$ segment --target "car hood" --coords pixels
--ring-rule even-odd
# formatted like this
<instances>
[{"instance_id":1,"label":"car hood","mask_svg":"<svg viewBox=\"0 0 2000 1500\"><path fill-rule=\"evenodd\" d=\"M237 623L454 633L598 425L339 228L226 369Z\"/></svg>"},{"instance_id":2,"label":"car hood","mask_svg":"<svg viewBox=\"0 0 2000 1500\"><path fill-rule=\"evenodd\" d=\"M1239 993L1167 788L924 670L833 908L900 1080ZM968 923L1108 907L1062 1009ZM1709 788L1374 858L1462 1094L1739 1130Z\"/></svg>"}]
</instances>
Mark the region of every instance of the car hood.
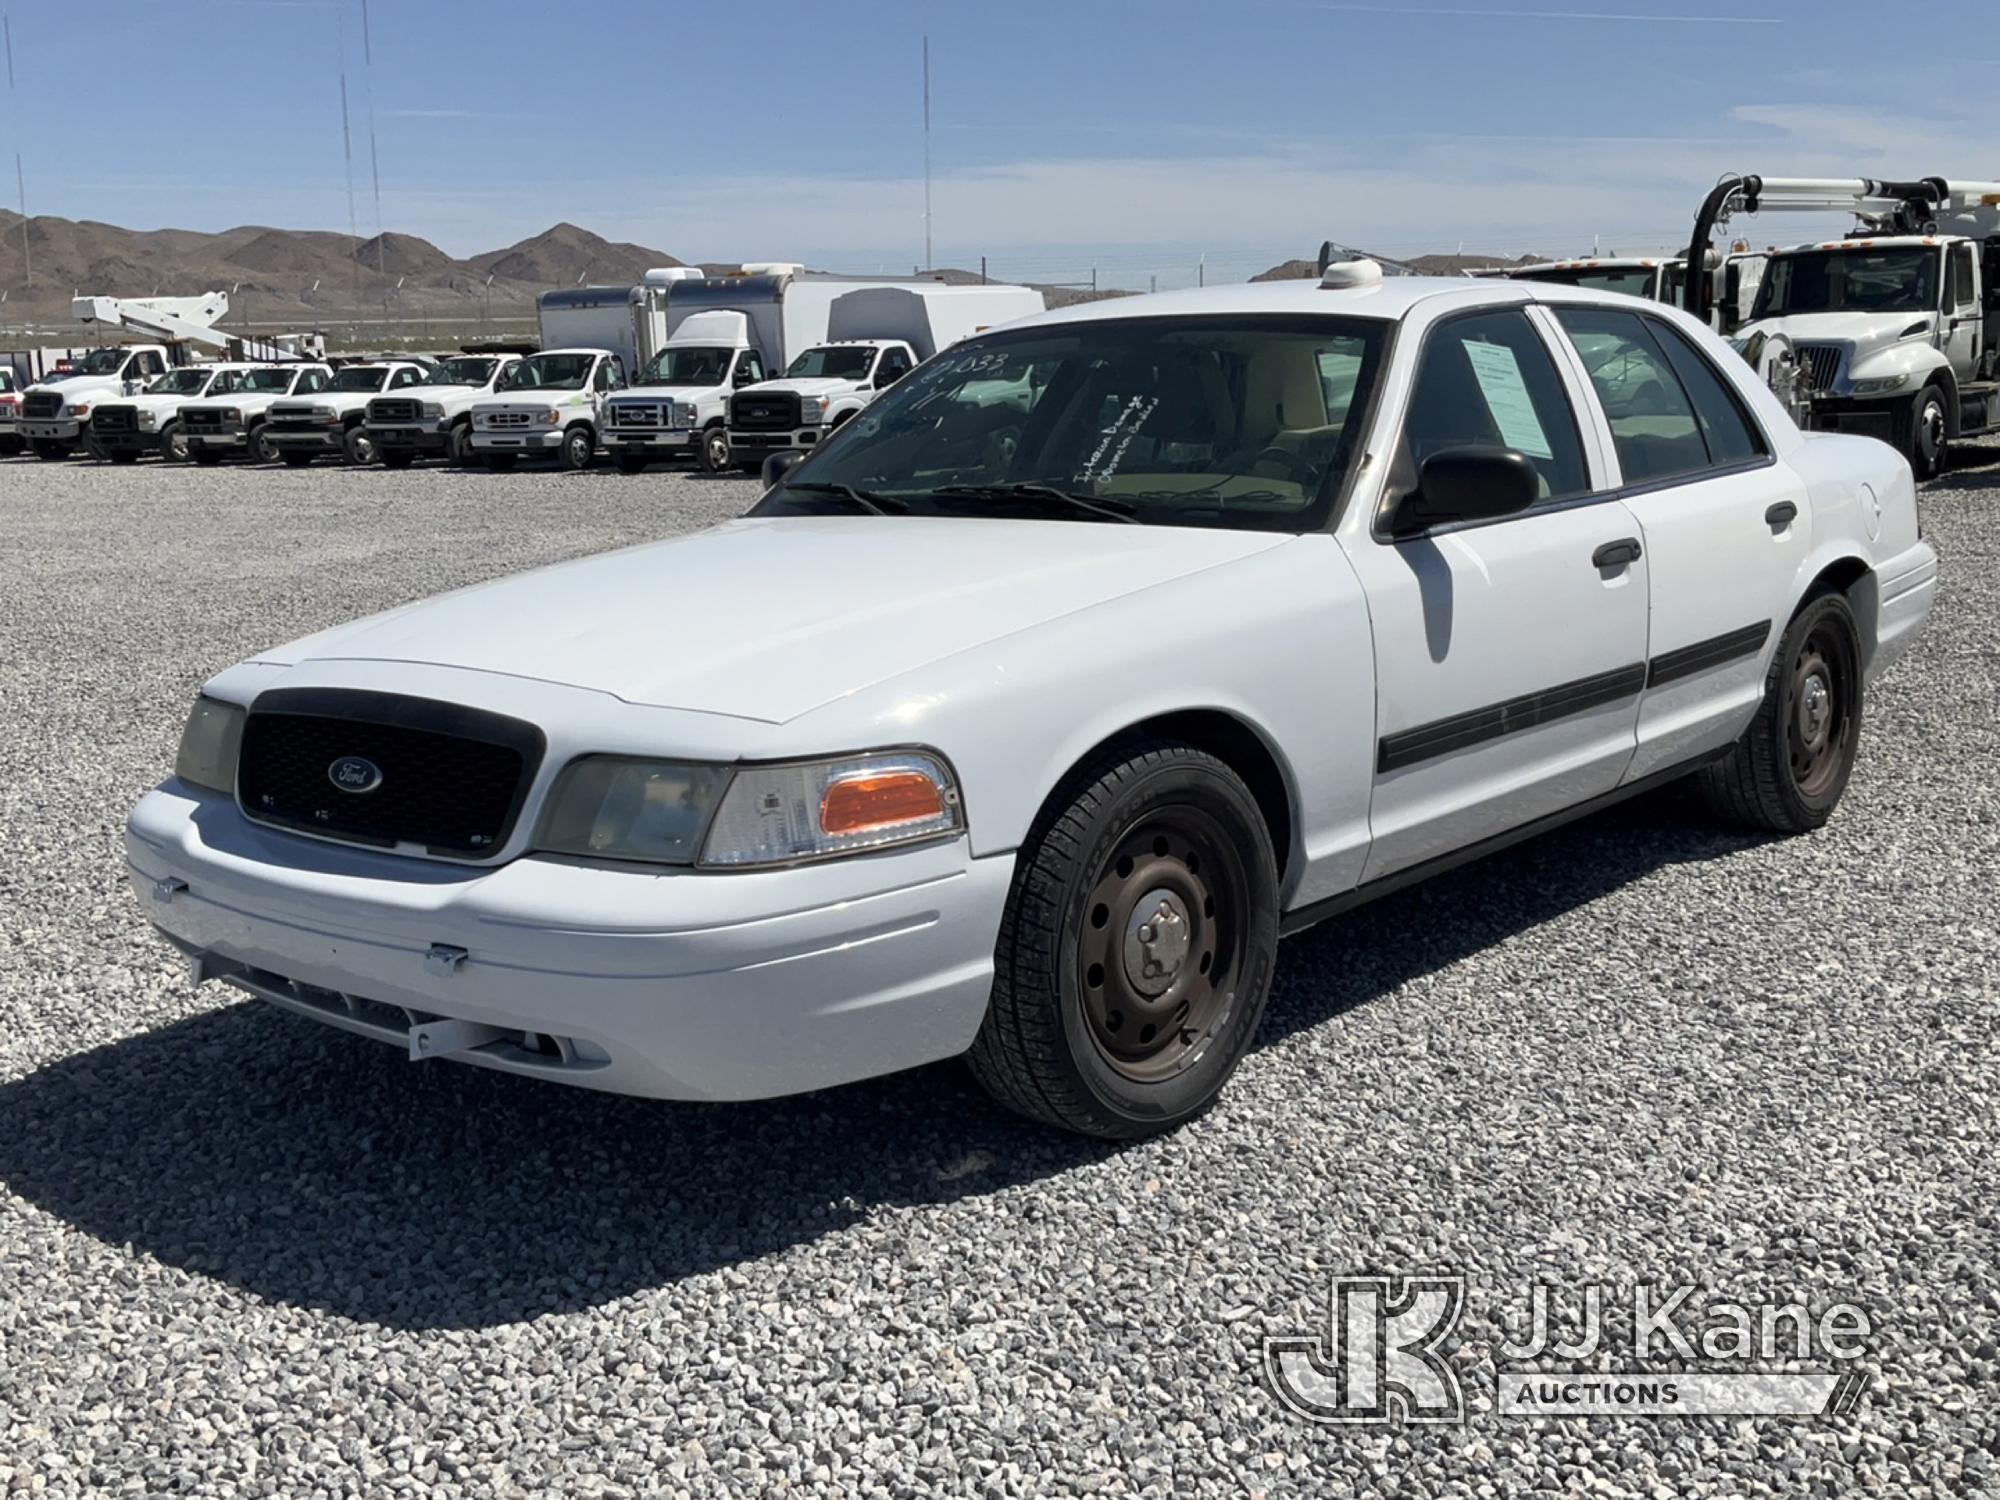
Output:
<instances>
[{"instance_id":1,"label":"car hood","mask_svg":"<svg viewBox=\"0 0 2000 1500\"><path fill-rule=\"evenodd\" d=\"M404 387L392 392L380 393L368 399L408 399L420 402L437 402L484 397L492 394L486 386L461 385L428 385Z\"/></svg>"},{"instance_id":2,"label":"car hood","mask_svg":"<svg viewBox=\"0 0 2000 1500\"><path fill-rule=\"evenodd\" d=\"M628 702L777 722L934 661L1094 605L1283 545L1287 534L1042 520L837 516L742 519L691 535L571 562L477 586L305 638L255 659L283 665L345 660L423 663L531 678L605 692Z\"/></svg>"},{"instance_id":3,"label":"car hood","mask_svg":"<svg viewBox=\"0 0 2000 1500\"><path fill-rule=\"evenodd\" d=\"M856 389L856 380L825 377L810 378L799 377L773 379L745 387L740 394L755 395L782 392L791 392L803 395L826 395L845 394Z\"/></svg>"},{"instance_id":4,"label":"car hood","mask_svg":"<svg viewBox=\"0 0 2000 1500\"><path fill-rule=\"evenodd\" d=\"M1848 343L1854 345L1857 359L1904 341L1928 339L1935 327L1935 314L1907 311L1903 312L1866 312L1814 313L1767 318L1743 325L1736 334L1741 339L1758 333L1783 334L1795 343Z\"/></svg>"}]
</instances>

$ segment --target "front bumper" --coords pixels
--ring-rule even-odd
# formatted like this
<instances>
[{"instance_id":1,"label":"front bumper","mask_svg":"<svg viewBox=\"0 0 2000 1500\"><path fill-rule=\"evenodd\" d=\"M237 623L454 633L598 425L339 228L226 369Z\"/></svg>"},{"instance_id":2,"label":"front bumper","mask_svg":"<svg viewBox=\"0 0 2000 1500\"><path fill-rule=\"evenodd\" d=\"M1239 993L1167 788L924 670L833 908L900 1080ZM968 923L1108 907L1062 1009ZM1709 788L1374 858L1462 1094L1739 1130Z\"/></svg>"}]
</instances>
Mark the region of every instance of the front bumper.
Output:
<instances>
[{"instance_id":1,"label":"front bumper","mask_svg":"<svg viewBox=\"0 0 2000 1500\"><path fill-rule=\"evenodd\" d=\"M331 844L266 829L244 818L231 799L172 779L140 801L125 831L129 876L148 917L195 962L196 978L220 977L285 1008L404 1047L412 1056L445 1055L489 1067L635 1096L712 1100L771 1097L849 1082L957 1055L970 1045L985 1011L1012 855L972 859L964 839L892 854L748 873L616 869L539 856L476 869Z\"/></svg>"},{"instance_id":2,"label":"front bumper","mask_svg":"<svg viewBox=\"0 0 2000 1500\"><path fill-rule=\"evenodd\" d=\"M270 442L280 449L304 450L329 453L343 451L346 433L342 425L334 424L321 429L307 431L266 429L266 434Z\"/></svg>"},{"instance_id":3,"label":"front bumper","mask_svg":"<svg viewBox=\"0 0 2000 1500\"><path fill-rule=\"evenodd\" d=\"M122 430L102 432L93 429L92 438L95 444L106 453L113 454L125 453L150 454L159 452L161 448L161 438L158 432L131 430Z\"/></svg>"},{"instance_id":4,"label":"front bumper","mask_svg":"<svg viewBox=\"0 0 2000 1500\"><path fill-rule=\"evenodd\" d=\"M695 432L690 429L607 428L602 435L603 443L612 450L639 448L649 448L681 453L691 451L695 442Z\"/></svg>"},{"instance_id":5,"label":"front bumper","mask_svg":"<svg viewBox=\"0 0 2000 1500\"><path fill-rule=\"evenodd\" d=\"M19 435L31 441L60 441L75 442L82 436L83 423L79 420L73 418L46 420L21 420L17 425Z\"/></svg>"},{"instance_id":6,"label":"front bumper","mask_svg":"<svg viewBox=\"0 0 2000 1500\"><path fill-rule=\"evenodd\" d=\"M192 432L187 434L187 440L191 447L201 447L221 449L245 449L248 444L248 431L240 427L217 432Z\"/></svg>"},{"instance_id":7,"label":"front bumper","mask_svg":"<svg viewBox=\"0 0 2000 1500\"><path fill-rule=\"evenodd\" d=\"M1886 442L1895 442L1897 416L1909 397L1906 392L1877 398L1819 397L1812 403L1812 425L1816 430L1872 436Z\"/></svg>"},{"instance_id":8,"label":"front bumper","mask_svg":"<svg viewBox=\"0 0 2000 1500\"><path fill-rule=\"evenodd\" d=\"M1914 547L1883 562L1875 571L1877 593L1875 642L1865 673L1871 681L1907 653L1926 621L1937 592L1938 558L1930 544L1920 540Z\"/></svg>"},{"instance_id":9,"label":"front bumper","mask_svg":"<svg viewBox=\"0 0 2000 1500\"><path fill-rule=\"evenodd\" d=\"M732 458L739 459L762 456L770 453L813 448L822 440L826 429L815 426L803 426L787 432L729 430L728 437Z\"/></svg>"},{"instance_id":10,"label":"front bumper","mask_svg":"<svg viewBox=\"0 0 2000 1500\"><path fill-rule=\"evenodd\" d=\"M547 452L559 449L564 439L564 430L559 427L496 430L474 429L471 438L472 447L478 451L505 452Z\"/></svg>"},{"instance_id":11,"label":"front bumper","mask_svg":"<svg viewBox=\"0 0 2000 1500\"><path fill-rule=\"evenodd\" d=\"M448 447L448 426L443 420L389 425L364 424L366 432L378 448L388 450L410 450L422 452L442 452Z\"/></svg>"}]
</instances>

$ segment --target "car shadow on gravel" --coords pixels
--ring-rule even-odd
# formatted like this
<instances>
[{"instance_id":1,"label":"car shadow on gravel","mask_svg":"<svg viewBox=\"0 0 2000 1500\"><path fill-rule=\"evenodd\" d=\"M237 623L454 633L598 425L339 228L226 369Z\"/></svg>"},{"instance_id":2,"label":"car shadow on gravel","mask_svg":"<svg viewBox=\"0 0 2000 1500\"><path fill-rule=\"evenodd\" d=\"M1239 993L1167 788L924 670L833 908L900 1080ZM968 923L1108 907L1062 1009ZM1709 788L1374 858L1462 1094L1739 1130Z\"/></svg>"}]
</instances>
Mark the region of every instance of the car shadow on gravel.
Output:
<instances>
[{"instance_id":1,"label":"car shadow on gravel","mask_svg":"<svg viewBox=\"0 0 2000 1500\"><path fill-rule=\"evenodd\" d=\"M1038 1128L986 1102L955 1063L798 1098L738 1105L681 1105L606 1096L463 1067L402 1064L393 1051L245 1000L59 1061L0 1089L0 1177L13 1192L97 1238L271 1299L401 1328L480 1328L586 1307L811 1241L887 1205L925 1205L990 1193L1112 1156L1117 1148ZM1317 1023L1487 945L1561 915L1667 864L1712 858L1755 841L1716 829L1672 792L1655 794L1334 920L1284 946L1262 1045Z\"/></svg>"}]
</instances>

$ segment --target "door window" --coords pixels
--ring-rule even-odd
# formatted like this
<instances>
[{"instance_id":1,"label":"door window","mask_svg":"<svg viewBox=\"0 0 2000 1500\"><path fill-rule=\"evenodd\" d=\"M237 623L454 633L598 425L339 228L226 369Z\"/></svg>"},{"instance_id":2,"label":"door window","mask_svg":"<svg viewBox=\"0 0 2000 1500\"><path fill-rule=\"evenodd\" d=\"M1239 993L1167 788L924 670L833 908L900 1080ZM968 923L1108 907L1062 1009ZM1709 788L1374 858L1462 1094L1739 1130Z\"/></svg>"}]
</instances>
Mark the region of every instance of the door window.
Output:
<instances>
[{"instance_id":1,"label":"door window","mask_svg":"<svg viewBox=\"0 0 2000 1500\"><path fill-rule=\"evenodd\" d=\"M420 383L422 377L419 371L411 368L405 368L397 371L390 383L390 389L396 389Z\"/></svg>"},{"instance_id":2,"label":"door window","mask_svg":"<svg viewBox=\"0 0 2000 1500\"><path fill-rule=\"evenodd\" d=\"M748 384L760 382L766 378L759 354L755 350L745 352L740 356L736 374L736 384Z\"/></svg>"},{"instance_id":3,"label":"door window","mask_svg":"<svg viewBox=\"0 0 2000 1500\"><path fill-rule=\"evenodd\" d=\"M1455 318L1439 325L1426 342L1405 426L1405 439L1413 475L1430 455L1449 448L1471 445L1509 447L1527 455L1539 474L1541 500L1559 499L1581 494L1588 488L1588 474L1574 413L1546 345L1523 311L1513 308ZM1320 378L1330 388L1345 377L1344 370L1321 363Z\"/></svg>"},{"instance_id":4,"label":"door window","mask_svg":"<svg viewBox=\"0 0 2000 1500\"><path fill-rule=\"evenodd\" d=\"M1594 308L1557 308L1557 317L1585 364L1608 421L1626 485L1642 484L1700 471L1710 465L1709 450L1691 402L1674 369L1637 315Z\"/></svg>"},{"instance_id":5,"label":"door window","mask_svg":"<svg viewBox=\"0 0 2000 1500\"><path fill-rule=\"evenodd\" d=\"M1950 259L1949 305L1959 313L1969 313L1975 310L1976 296L1974 285L1973 246L1969 243L1960 243L1952 247Z\"/></svg>"},{"instance_id":6,"label":"door window","mask_svg":"<svg viewBox=\"0 0 2000 1500\"><path fill-rule=\"evenodd\" d=\"M1720 467L1749 462L1768 455L1769 448L1734 390L1685 336L1671 326L1649 319L1645 325L1664 351L1693 405L1712 465Z\"/></svg>"},{"instance_id":7,"label":"door window","mask_svg":"<svg viewBox=\"0 0 2000 1500\"><path fill-rule=\"evenodd\" d=\"M886 387L907 374L912 366L906 351L892 348L884 352L877 366L876 383L878 387Z\"/></svg>"}]
</instances>

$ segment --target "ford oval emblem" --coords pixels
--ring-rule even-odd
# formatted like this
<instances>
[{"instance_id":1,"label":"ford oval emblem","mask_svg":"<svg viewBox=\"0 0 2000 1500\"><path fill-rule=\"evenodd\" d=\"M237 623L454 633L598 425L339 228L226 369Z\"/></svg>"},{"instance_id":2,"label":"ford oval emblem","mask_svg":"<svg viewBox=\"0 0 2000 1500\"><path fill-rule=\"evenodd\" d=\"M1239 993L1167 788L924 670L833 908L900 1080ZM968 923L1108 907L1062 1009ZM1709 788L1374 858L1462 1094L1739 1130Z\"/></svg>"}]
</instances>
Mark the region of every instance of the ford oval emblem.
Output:
<instances>
[{"instance_id":1,"label":"ford oval emblem","mask_svg":"<svg viewBox=\"0 0 2000 1500\"><path fill-rule=\"evenodd\" d=\"M336 788L346 793L359 795L370 793L379 788L384 780L382 770L373 762L365 757L349 755L336 759L327 768L328 778Z\"/></svg>"}]
</instances>

